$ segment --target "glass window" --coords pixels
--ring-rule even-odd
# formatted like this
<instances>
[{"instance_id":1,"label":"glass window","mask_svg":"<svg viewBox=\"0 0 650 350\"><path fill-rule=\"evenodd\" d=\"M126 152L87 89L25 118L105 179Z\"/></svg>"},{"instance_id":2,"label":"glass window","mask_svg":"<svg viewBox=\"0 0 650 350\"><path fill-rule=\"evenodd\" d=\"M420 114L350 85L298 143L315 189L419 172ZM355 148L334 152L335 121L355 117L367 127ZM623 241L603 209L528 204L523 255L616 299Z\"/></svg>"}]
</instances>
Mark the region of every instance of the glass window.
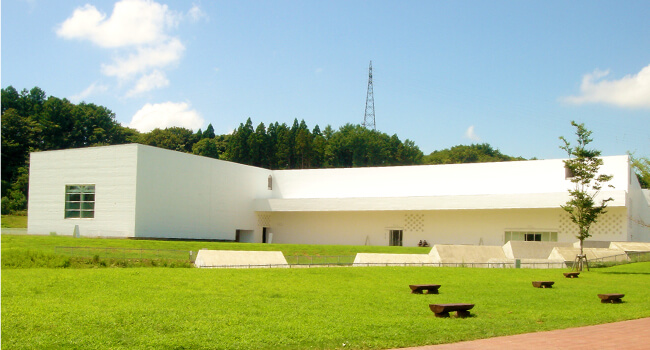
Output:
<instances>
[{"instance_id":1,"label":"glass window","mask_svg":"<svg viewBox=\"0 0 650 350\"><path fill-rule=\"evenodd\" d=\"M509 241L550 241L557 242L557 232L535 232L509 231L505 231L504 238L504 243L507 243Z\"/></svg>"},{"instance_id":2,"label":"glass window","mask_svg":"<svg viewBox=\"0 0 650 350\"><path fill-rule=\"evenodd\" d=\"M66 185L65 202L65 218L94 218L95 194L95 185Z\"/></svg>"}]
</instances>

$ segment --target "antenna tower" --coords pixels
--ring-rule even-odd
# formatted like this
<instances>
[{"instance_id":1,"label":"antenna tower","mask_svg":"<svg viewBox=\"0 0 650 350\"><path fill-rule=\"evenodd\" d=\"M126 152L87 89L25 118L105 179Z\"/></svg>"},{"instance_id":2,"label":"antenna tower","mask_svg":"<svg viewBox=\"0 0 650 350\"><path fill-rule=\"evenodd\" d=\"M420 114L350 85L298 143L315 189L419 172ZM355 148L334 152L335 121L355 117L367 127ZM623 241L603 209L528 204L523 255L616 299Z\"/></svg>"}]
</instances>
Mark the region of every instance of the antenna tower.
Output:
<instances>
[{"instance_id":1,"label":"antenna tower","mask_svg":"<svg viewBox=\"0 0 650 350\"><path fill-rule=\"evenodd\" d=\"M368 86L364 118L363 127L370 129L376 130L375 118L374 97L373 89L372 72L372 61L370 61L369 70Z\"/></svg>"}]
</instances>

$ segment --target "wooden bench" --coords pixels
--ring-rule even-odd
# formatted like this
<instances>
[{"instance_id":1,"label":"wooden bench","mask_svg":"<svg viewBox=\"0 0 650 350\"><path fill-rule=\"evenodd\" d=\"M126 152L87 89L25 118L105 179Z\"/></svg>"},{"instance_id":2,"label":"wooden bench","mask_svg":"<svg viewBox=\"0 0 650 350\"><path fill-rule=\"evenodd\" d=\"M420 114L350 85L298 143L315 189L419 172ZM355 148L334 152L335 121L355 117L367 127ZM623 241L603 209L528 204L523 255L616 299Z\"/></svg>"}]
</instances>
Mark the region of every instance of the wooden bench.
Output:
<instances>
[{"instance_id":1,"label":"wooden bench","mask_svg":"<svg viewBox=\"0 0 650 350\"><path fill-rule=\"evenodd\" d=\"M533 281L532 284L534 287L539 288L552 288L552 285L555 283L552 281Z\"/></svg>"},{"instance_id":2,"label":"wooden bench","mask_svg":"<svg viewBox=\"0 0 650 350\"><path fill-rule=\"evenodd\" d=\"M563 273L566 278L578 278L579 272L569 272L567 273Z\"/></svg>"},{"instance_id":3,"label":"wooden bench","mask_svg":"<svg viewBox=\"0 0 650 350\"><path fill-rule=\"evenodd\" d=\"M409 285L412 294L423 294L424 291L427 291L427 294L438 294L438 289L439 289L441 285L431 284L424 284L420 285Z\"/></svg>"},{"instance_id":4,"label":"wooden bench","mask_svg":"<svg viewBox=\"0 0 650 350\"><path fill-rule=\"evenodd\" d=\"M430 304L429 307L434 313L436 317L450 317L449 312L456 311L457 317L461 318L465 318L470 316L470 312L468 311L474 307L474 304Z\"/></svg>"},{"instance_id":5,"label":"wooden bench","mask_svg":"<svg viewBox=\"0 0 650 350\"><path fill-rule=\"evenodd\" d=\"M622 303L622 302L621 298L623 298L625 294L598 294L598 296L601 300L601 303Z\"/></svg>"}]
</instances>

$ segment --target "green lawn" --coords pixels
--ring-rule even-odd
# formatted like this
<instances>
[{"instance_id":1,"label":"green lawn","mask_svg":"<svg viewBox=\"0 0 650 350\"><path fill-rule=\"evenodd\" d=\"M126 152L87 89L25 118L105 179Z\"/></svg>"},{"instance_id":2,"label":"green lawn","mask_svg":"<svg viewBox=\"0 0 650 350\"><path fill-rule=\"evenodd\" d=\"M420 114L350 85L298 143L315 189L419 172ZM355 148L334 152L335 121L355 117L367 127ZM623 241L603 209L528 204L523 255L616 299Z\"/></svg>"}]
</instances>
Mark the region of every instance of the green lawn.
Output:
<instances>
[{"instance_id":1,"label":"green lawn","mask_svg":"<svg viewBox=\"0 0 650 350\"><path fill-rule=\"evenodd\" d=\"M156 268L104 269L2 269L2 347L8 349L59 348L72 349L279 349L349 349L380 349L442 343L611 322L650 316L650 263L637 263L583 272L578 279L565 279L559 270L445 268L419 267L359 267L292 269L175 269ZM429 303L453 303L458 302L476 303L471 319L438 319L428 308ZM412 295L407 284L441 283L440 295ZM625 293L623 304L600 304L597 293ZM556 282L552 289L534 289L530 282L535 280L551 280Z\"/></svg>"},{"instance_id":2,"label":"green lawn","mask_svg":"<svg viewBox=\"0 0 650 350\"><path fill-rule=\"evenodd\" d=\"M15 215L2 215L1 218L1 227L4 228L27 228L27 216Z\"/></svg>"},{"instance_id":3,"label":"green lawn","mask_svg":"<svg viewBox=\"0 0 650 350\"><path fill-rule=\"evenodd\" d=\"M410 247L365 246L277 244L218 242L192 241L176 241L88 238L75 238L68 236L52 236L12 235L4 234L2 238L2 254L8 256L13 261L22 259L30 267L54 267L63 265L63 260L60 255L83 253L79 250L55 250L56 247L93 247L97 250L89 250L90 258L96 254L103 258L111 253L106 248L166 250L175 250L184 252L161 252L162 257L171 259L180 255L184 257L189 256L189 251L195 252L203 248L218 250L233 250L282 251L289 263L309 263L313 257L320 257L339 256L348 257L350 264L357 253L363 252L376 253L418 253L427 254L432 248ZM34 255L47 258L50 263L39 265ZM9 258L7 262L3 261L3 267L8 267ZM21 266L20 262L14 265ZM336 262L335 258L330 262Z\"/></svg>"}]
</instances>

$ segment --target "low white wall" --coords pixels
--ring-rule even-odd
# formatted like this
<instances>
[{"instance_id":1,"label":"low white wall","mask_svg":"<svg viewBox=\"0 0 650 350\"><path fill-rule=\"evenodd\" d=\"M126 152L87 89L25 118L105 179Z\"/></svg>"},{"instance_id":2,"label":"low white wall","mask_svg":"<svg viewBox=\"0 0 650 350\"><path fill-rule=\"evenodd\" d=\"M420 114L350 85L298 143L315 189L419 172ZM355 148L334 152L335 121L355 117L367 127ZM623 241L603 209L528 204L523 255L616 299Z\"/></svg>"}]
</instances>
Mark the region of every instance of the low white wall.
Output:
<instances>
[{"instance_id":1,"label":"low white wall","mask_svg":"<svg viewBox=\"0 0 650 350\"><path fill-rule=\"evenodd\" d=\"M203 268L230 267L283 267L288 265L283 253L279 251L237 251L215 250L199 250L195 262L195 266Z\"/></svg>"}]
</instances>

